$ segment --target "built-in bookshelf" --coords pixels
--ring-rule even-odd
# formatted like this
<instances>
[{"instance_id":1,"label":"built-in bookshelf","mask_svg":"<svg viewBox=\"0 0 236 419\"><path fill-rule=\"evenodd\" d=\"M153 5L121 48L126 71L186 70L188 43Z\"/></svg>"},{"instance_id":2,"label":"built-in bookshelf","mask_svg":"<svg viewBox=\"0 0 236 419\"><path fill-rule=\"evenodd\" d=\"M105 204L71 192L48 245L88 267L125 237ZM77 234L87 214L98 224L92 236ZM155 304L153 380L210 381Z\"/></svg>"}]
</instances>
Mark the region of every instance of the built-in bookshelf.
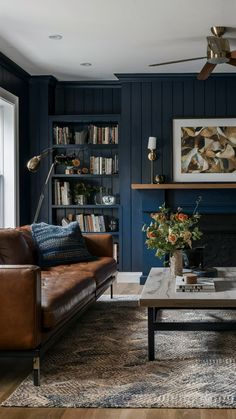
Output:
<instances>
[{"instance_id":1,"label":"built-in bookshelf","mask_svg":"<svg viewBox=\"0 0 236 419\"><path fill-rule=\"evenodd\" d=\"M78 221L82 232L86 234L104 234L108 232L112 234L114 246L114 256L121 266L120 250L121 220L121 213L119 183L119 127L120 115L60 115L50 117L49 121L50 129L50 138L52 149L52 161L57 161L51 178L50 199L51 212L50 216L52 224L65 225L73 221Z\"/></svg>"}]
</instances>

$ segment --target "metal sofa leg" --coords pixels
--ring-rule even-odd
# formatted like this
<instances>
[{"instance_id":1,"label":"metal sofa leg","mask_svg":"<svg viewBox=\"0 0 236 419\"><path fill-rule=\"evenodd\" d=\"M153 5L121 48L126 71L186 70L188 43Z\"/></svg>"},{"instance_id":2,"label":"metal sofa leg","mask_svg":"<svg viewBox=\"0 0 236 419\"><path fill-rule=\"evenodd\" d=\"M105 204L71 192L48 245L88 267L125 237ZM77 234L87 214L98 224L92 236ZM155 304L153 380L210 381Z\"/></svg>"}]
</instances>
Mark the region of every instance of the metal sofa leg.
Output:
<instances>
[{"instance_id":1,"label":"metal sofa leg","mask_svg":"<svg viewBox=\"0 0 236 419\"><path fill-rule=\"evenodd\" d=\"M110 294L112 300L113 297L113 284L111 284L110 287Z\"/></svg>"},{"instance_id":2,"label":"metal sofa leg","mask_svg":"<svg viewBox=\"0 0 236 419\"><path fill-rule=\"evenodd\" d=\"M40 356L37 356L33 358L33 382L35 386L40 386Z\"/></svg>"}]
</instances>

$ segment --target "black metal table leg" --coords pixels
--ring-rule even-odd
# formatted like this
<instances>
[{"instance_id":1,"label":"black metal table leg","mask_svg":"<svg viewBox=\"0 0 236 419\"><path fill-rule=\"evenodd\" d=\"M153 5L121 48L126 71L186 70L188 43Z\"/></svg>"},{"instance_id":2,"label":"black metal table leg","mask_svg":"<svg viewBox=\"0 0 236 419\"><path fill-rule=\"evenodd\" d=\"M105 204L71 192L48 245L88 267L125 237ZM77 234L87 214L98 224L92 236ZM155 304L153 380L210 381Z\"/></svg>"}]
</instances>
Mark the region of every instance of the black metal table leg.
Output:
<instances>
[{"instance_id":1,"label":"black metal table leg","mask_svg":"<svg viewBox=\"0 0 236 419\"><path fill-rule=\"evenodd\" d=\"M35 386L40 386L40 358L39 356L35 356L33 359L33 381Z\"/></svg>"},{"instance_id":2,"label":"black metal table leg","mask_svg":"<svg viewBox=\"0 0 236 419\"><path fill-rule=\"evenodd\" d=\"M155 333L154 327L154 323L155 309L151 307L148 307L148 357L149 361L153 361L155 358L155 337L154 333Z\"/></svg>"}]
</instances>

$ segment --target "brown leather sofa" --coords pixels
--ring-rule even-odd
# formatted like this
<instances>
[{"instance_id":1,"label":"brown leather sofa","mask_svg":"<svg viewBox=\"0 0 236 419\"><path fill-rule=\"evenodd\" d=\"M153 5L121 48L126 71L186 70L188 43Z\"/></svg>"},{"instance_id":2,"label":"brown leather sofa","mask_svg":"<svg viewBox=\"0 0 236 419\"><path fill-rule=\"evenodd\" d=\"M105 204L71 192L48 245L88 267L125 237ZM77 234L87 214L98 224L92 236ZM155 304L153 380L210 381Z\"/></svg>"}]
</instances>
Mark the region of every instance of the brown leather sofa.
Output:
<instances>
[{"instance_id":1,"label":"brown leather sofa","mask_svg":"<svg viewBox=\"0 0 236 419\"><path fill-rule=\"evenodd\" d=\"M111 234L100 235L96 234L84 235L87 247L91 254L98 257L94 261L57 266L41 270L37 263L37 250L32 239L30 227L26 226L15 229L0 229L0 356L20 356L33 358L33 373L35 386L40 384L40 358L46 350L63 332L69 323L74 320L110 286L112 295L112 284L115 278L117 268L116 263L112 256L113 250Z\"/></svg>"}]
</instances>

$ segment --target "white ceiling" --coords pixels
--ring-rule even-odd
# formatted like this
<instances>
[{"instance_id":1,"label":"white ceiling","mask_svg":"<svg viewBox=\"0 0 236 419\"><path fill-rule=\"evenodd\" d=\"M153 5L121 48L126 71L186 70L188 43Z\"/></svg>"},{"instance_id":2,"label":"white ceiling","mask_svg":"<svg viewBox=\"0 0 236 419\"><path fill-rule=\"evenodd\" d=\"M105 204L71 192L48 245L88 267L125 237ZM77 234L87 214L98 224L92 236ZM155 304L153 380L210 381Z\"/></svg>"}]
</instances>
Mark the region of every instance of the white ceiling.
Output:
<instances>
[{"instance_id":1,"label":"white ceiling","mask_svg":"<svg viewBox=\"0 0 236 419\"><path fill-rule=\"evenodd\" d=\"M60 80L108 80L115 79L114 73L181 73L198 72L204 64L204 60L152 68L147 65L152 63L206 55L206 36L210 34L210 27L214 25L236 27L236 0L40 0L0 0L0 50L24 69L33 75L53 75ZM236 72L236 67L225 64L216 66L215 72ZM59 41L51 40L47 37L52 34L63 34L63 39ZM236 33L231 31L226 35L235 37L231 42L231 50L236 48ZM82 62L92 62L92 67L81 67Z\"/></svg>"}]
</instances>

